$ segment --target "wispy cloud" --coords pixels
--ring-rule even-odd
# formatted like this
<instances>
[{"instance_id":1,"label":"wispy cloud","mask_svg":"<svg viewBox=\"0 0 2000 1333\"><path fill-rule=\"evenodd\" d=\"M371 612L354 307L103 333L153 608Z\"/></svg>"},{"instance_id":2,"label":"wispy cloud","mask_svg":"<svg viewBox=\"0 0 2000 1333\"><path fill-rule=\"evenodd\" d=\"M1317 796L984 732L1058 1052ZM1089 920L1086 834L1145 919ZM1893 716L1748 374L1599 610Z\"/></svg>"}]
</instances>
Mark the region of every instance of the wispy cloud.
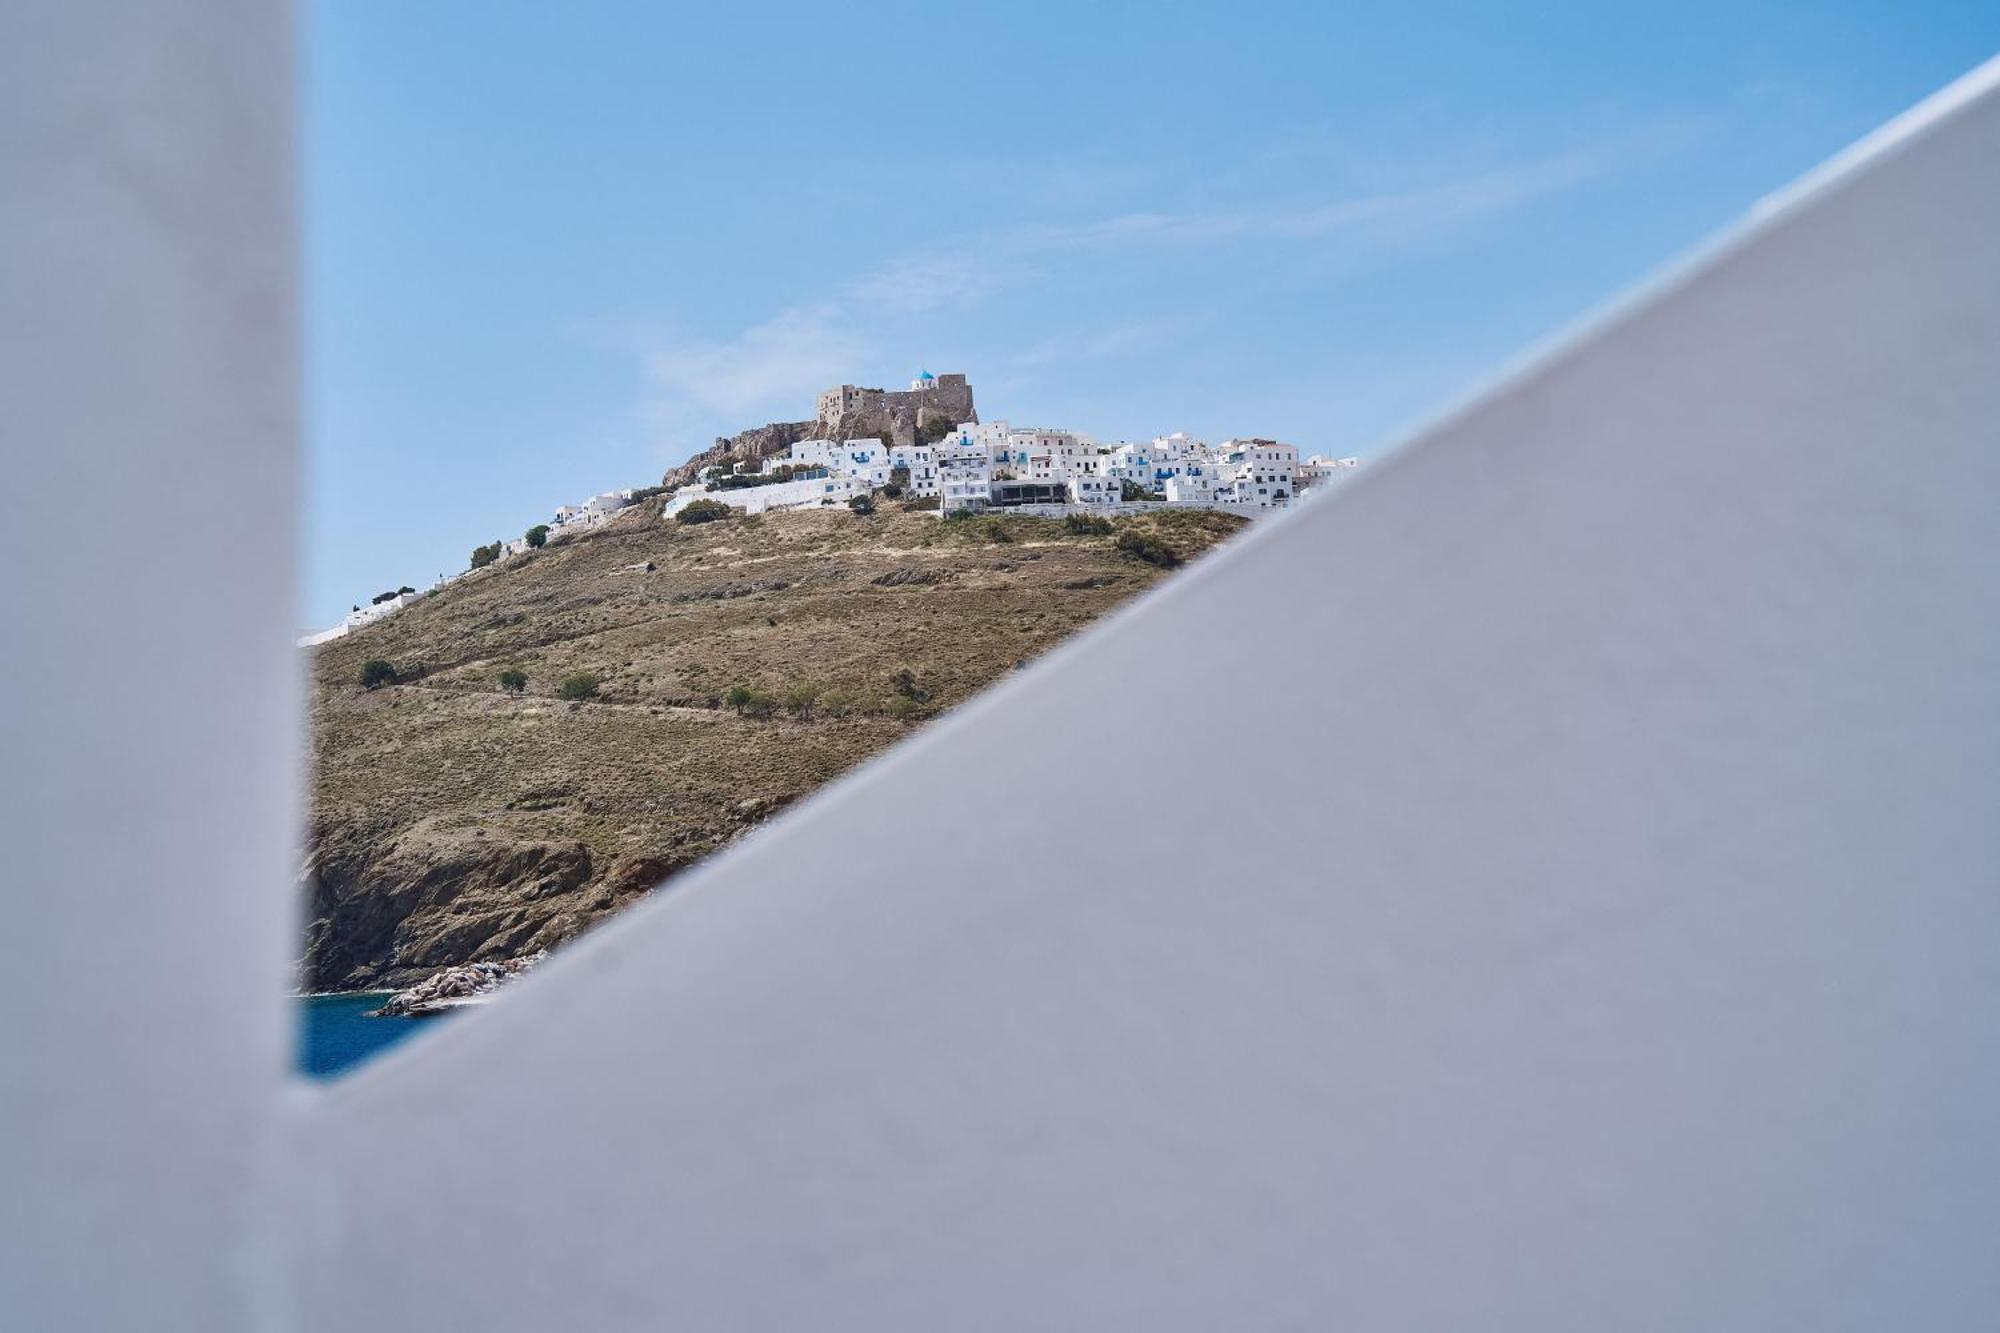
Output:
<instances>
[{"instance_id":1,"label":"wispy cloud","mask_svg":"<svg viewBox=\"0 0 2000 1333\"><path fill-rule=\"evenodd\" d=\"M1060 258L1097 252L1336 240L1360 250L1394 245L1514 209L1613 173L1626 164L1680 149L1713 127L1701 122L1675 119L1612 135L1570 151L1465 174L1432 186L1342 197L1296 205L1202 211L1136 211L1076 222L1025 225L915 251L840 284L820 298L787 307L729 337L719 339L655 334L642 352L648 389L645 417L667 453L685 454L720 432L795 414L820 389L866 372L896 339L918 337L926 317L941 311L969 311L996 295L1040 281ZM1193 316L1172 315L1057 331L1025 344L1012 359L1022 366L1106 359L1158 348L1190 333L1199 323Z\"/></svg>"},{"instance_id":2,"label":"wispy cloud","mask_svg":"<svg viewBox=\"0 0 2000 1333\"><path fill-rule=\"evenodd\" d=\"M1160 349L1185 338L1200 328L1204 321L1195 314L1172 314L1156 317L1127 320L1063 331L1027 345L1012 359L1020 365L1078 364L1121 359Z\"/></svg>"}]
</instances>

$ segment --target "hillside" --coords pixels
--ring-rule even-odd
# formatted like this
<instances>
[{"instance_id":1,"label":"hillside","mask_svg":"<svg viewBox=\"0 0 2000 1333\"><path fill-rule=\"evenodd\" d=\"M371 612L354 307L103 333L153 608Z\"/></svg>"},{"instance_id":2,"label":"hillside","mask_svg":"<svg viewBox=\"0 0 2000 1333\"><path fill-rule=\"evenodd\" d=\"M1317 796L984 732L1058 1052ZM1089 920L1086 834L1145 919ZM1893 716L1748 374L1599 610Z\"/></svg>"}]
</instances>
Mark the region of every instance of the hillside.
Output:
<instances>
[{"instance_id":1,"label":"hillside","mask_svg":"<svg viewBox=\"0 0 2000 1333\"><path fill-rule=\"evenodd\" d=\"M302 985L318 991L405 983L446 964L517 956L557 944L602 918L1164 576L1167 571L1120 551L1116 535L1070 535L1059 521L1008 517L941 523L933 514L801 512L686 526L661 521L653 500L597 528L476 573L376 624L314 651L312 696L315 763L306 876L309 902ZM1236 531L1243 520L1199 511L1117 519L1117 531L1147 534L1189 559ZM810 711L740 712L724 701L734 685L754 686L780 701L801 684L822 690ZM602 679L596 698L574 703L555 697L560 681L582 671ZM371 691L358 685L364 662L392 661L399 681ZM527 673L525 693L502 692L497 673L512 666Z\"/></svg>"}]
</instances>

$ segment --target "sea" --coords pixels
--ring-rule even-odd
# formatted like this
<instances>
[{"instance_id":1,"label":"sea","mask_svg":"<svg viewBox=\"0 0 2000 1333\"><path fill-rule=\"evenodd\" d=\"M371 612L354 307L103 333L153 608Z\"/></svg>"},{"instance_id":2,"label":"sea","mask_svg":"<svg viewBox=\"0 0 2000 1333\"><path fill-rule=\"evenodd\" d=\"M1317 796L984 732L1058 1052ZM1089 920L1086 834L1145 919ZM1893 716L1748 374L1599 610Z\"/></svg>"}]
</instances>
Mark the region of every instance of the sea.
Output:
<instances>
[{"instance_id":1,"label":"sea","mask_svg":"<svg viewBox=\"0 0 2000 1333\"><path fill-rule=\"evenodd\" d=\"M450 1021L447 1017L413 1018L371 1018L364 1015L382 1004L390 992L361 992L357 993L300 996L295 999L299 1015L298 1069L311 1078L328 1079L340 1076L384 1050L442 1022Z\"/></svg>"}]
</instances>

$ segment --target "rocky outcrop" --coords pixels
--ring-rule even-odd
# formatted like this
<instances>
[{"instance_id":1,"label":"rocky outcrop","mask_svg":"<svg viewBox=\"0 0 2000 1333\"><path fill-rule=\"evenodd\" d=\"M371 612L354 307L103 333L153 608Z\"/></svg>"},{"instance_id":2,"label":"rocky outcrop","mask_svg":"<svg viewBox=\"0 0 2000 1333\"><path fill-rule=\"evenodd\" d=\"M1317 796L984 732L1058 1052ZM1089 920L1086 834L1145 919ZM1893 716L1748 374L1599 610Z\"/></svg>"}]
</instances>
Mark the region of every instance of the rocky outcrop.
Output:
<instances>
[{"instance_id":1,"label":"rocky outcrop","mask_svg":"<svg viewBox=\"0 0 2000 1333\"><path fill-rule=\"evenodd\" d=\"M592 878L592 859L583 841L515 841L501 829L442 829L433 821L420 821L377 848L361 830L315 830L315 854L306 871L310 918L301 986L312 991L360 989L406 984L438 968L481 957L510 957L549 948L583 929L597 915L579 892Z\"/></svg>"},{"instance_id":2,"label":"rocky outcrop","mask_svg":"<svg viewBox=\"0 0 2000 1333\"><path fill-rule=\"evenodd\" d=\"M713 446L691 457L688 461L664 474L661 485L671 489L694 482L706 468L729 460L758 461L785 453L793 443L818 437L820 424L816 419L807 421L772 423L728 437L718 437Z\"/></svg>"},{"instance_id":3,"label":"rocky outcrop","mask_svg":"<svg viewBox=\"0 0 2000 1333\"><path fill-rule=\"evenodd\" d=\"M443 969L413 986L396 992L380 1007L366 1015L372 1017L427 1017L487 1001L504 985L526 972L548 956L545 950L528 956L498 961L484 961Z\"/></svg>"}]
</instances>

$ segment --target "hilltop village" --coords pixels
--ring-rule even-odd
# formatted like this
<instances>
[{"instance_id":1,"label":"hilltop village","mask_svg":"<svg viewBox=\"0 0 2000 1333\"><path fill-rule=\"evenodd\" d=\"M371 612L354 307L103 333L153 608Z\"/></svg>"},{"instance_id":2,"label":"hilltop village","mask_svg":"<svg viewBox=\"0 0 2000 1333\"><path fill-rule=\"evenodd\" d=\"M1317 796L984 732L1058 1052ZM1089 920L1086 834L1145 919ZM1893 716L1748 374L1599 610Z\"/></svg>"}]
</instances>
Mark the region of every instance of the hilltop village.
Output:
<instances>
[{"instance_id":1,"label":"hilltop village","mask_svg":"<svg viewBox=\"0 0 2000 1333\"><path fill-rule=\"evenodd\" d=\"M709 458L675 486L664 510L669 517L704 499L750 513L871 503L874 497L904 498L944 515L1003 510L1050 516L1139 512L1159 505L1218 509L1254 517L1288 507L1308 491L1356 466L1357 459L1300 458L1297 446L1264 438L1232 438L1212 447L1181 432L1142 442L1103 443L1079 431L979 421L965 375L924 373L901 393L843 385L819 395L816 435L797 439L806 423L778 424L719 443Z\"/></svg>"},{"instance_id":2,"label":"hilltop village","mask_svg":"<svg viewBox=\"0 0 2000 1333\"><path fill-rule=\"evenodd\" d=\"M661 521L683 523L739 514L841 508L869 514L879 499L947 518L1001 512L1041 517L1112 516L1163 510L1213 510L1255 519L1285 511L1358 466L1357 458L1301 457L1296 445L1265 438L1232 438L1212 446L1179 432L1143 442L1104 443L1081 431L979 421L967 376L925 372L903 392L844 385L820 393L813 420L771 424L724 439L665 476L660 487L611 491L556 509L548 523L534 525L523 537L475 549L471 570L521 555L556 536L594 527L640 501L665 493ZM341 625L300 641L305 647L327 642L391 614L426 594L406 586L378 594L367 607L357 605ZM431 591L453 582L467 571L440 577Z\"/></svg>"}]
</instances>

